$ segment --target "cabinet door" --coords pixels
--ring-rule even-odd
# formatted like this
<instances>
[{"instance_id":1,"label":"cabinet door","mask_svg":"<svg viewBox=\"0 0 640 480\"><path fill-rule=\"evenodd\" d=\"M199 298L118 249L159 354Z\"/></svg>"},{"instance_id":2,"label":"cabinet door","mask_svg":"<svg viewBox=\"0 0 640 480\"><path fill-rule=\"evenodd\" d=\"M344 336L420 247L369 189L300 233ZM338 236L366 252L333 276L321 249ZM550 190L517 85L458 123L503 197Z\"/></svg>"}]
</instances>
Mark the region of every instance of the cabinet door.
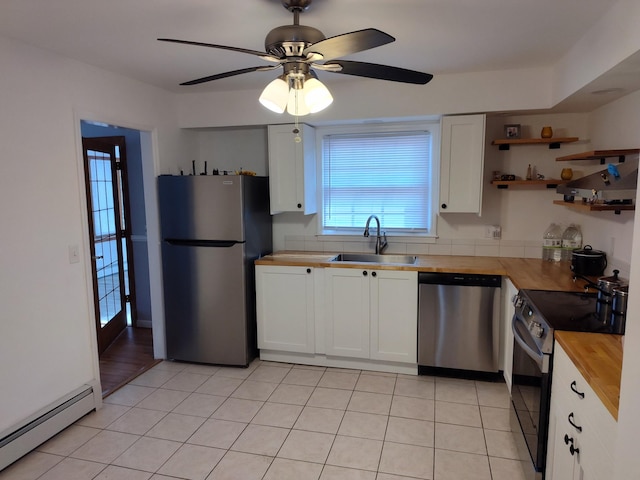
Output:
<instances>
[{"instance_id":1,"label":"cabinet door","mask_svg":"<svg viewBox=\"0 0 640 480\"><path fill-rule=\"evenodd\" d=\"M296 142L295 125L268 125L269 176L270 188L270 206L272 214L284 212L302 212L306 214L316 213L316 178L315 155L315 132L313 128L307 125L298 125L300 142Z\"/></svg>"},{"instance_id":2,"label":"cabinet door","mask_svg":"<svg viewBox=\"0 0 640 480\"><path fill-rule=\"evenodd\" d=\"M443 117L441 131L440 197L440 213L474 213L481 214L483 183L485 132L485 115L467 115Z\"/></svg>"},{"instance_id":3,"label":"cabinet door","mask_svg":"<svg viewBox=\"0 0 640 480\"><path fill-rule=\"evenodd\" d=\"M417 315L418 295L417 272L403 271L377 270L370 273L370 286L371 308L370 316L371 342L370 359L382 360L417 364Z\"/></svg>"},{"instance_id":4,"label":"cabinet door","mask_svg":"<svg viewBox=\"0 0 640 480\"><path fill-rule=\"evenodd\" d=\"M567 427L568 407L560 402L556 402L551 408L549 427L546 478L549 480L582 480L581 469L577 461L578 457L580 453L571 454L570 447L573 444L574 448L580 448L579 443L580 439L576 432ZM572 439L568 444L565 440L565 435L567 440Z\"/></svg>"},{"instance_id":5,"label":"cabinet door","mask_svg":"<svg viewBox=\"0 0 640 480\"><path fill-rule=\"evenodd\" d=\"M256 271L257 324L258 340L258 348L264 349L305 353L313 353L315 348L314 335L314 283L315 273L314 269L307 267L290 267L257 265Z\"/></svg>"},{"instance_id":6,"label":"cabinet door","mask_svg":"<svg viewBox=\"0 0 640 480\"><path fill-rule=\"evenodd\" d=\"M369 358L369 277L370 271L365 269L335 268L325 268L325 299L326 340L325 347L327 355L362 358Z\"/></svg>"}]
</instances>

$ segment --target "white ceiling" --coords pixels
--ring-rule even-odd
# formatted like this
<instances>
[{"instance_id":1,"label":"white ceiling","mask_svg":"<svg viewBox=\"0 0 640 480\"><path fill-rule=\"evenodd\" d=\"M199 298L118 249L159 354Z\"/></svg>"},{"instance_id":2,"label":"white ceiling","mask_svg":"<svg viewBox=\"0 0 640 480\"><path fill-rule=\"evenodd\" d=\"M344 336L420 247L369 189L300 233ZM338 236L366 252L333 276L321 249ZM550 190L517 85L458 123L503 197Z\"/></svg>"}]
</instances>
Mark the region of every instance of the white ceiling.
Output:
<instances>
[{"instance_id":1,"label":"white ceiling","mask_svg":"<svg viewBox=\"0 0 640 480\"><path fill-rule=\"evenodd\" d=\"M268 64L255 56L209 48L157 42L159 36L232 46L263 51L265 35L275 26L292 24L293 16L276 0L0 0L0 34L176 92L245 89L259 89L275 76L274 72L255 72L191 87L180 87L179 83L200 77L237 69ZM309 10L301 14L300 23L318 28L328 37L369 27L377 28L395 37L394 43L352 55L351 59L412 69L435 74L458 73L521 68L554 64L611 6L616 0L314 0ZM318 76L328 84L339 81L357 81L356 77L320 72Z\"/></svg>"}]
</instances>

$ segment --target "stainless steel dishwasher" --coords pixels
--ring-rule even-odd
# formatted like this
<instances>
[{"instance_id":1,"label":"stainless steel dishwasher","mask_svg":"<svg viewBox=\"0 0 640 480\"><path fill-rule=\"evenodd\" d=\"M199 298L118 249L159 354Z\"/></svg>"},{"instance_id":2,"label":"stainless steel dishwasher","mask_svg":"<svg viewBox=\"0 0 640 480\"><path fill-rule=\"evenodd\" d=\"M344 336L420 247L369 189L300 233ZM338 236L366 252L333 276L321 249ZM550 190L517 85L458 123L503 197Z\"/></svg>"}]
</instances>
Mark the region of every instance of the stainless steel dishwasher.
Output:
<instances>
[{"instance_id":1,"label":"stainless steel dishwasher","mask_svg":"<svg viewBox=\"0 0 640 480\"><path fill-rule=\"evenodd\" d=\"M418 278L419 285L418 364L420 373L430 373L431 367L494 373L498 372L500 295L501 277L497 275L460 274L420 272Z\"/></svg>"}]
</instances>

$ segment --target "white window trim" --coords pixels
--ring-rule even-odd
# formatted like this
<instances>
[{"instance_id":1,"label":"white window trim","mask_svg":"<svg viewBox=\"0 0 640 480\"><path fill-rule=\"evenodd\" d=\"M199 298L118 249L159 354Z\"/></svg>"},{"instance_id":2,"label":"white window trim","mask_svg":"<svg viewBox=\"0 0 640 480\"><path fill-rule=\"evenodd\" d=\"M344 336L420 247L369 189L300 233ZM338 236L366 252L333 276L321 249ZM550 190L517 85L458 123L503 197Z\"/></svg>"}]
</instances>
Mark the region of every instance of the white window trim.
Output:
<instances>
[{"instance_id":1,"label":"white window trim","mask_svg":"<svg viewBox=\"0 0 640 480\"><path fill-rule=\"evenodd\" d=\"M431 133L432 145L432 173L433 187L430 193L433 211L431 217L432 221L428 233L420 232L413 233L409 232L390 232L387 236L399 239L404 238L409 239L418 237L426 239L438 237L436 232L438 212L440 165L440 139L441 125L440 120L428 120L416 122L372 123L350 124L343 124L320 126L315 127L316 141L316 176L317 182L316 187L318 211L316 215L318 237L330 237L343 236L349 238L355 236L362 236L362 232L356 231L350 233L343 229L339 231L325 230L322 223L324 205L323 198L323 166L322 162L323 156L322 148L323 144L323 137L327 135L368 132L401 132L423 130L427 130Z\"/></svg>"}]
</instances>

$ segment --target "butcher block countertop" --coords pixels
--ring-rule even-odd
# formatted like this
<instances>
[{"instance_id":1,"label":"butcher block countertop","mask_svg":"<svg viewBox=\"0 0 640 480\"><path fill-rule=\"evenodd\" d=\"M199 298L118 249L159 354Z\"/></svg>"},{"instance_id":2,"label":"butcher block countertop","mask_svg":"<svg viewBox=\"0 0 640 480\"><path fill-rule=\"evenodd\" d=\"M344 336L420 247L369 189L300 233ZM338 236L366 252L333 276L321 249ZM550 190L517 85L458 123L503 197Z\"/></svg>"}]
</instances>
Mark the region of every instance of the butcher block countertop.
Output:
<instances>
[{"instance_id":1,"label":"butcher block countertop","mask_svg":"<svg viewBox=\"0 0 640 480\"><path fill-rule=\"evenodd\" d=\"M618 414L622 360L623 355L622 342L622 336L615 335L577 332L557 331L554 338L563 348L576 367L614 418L618 420Z\"/></svg>"},{"instance_id":2,"label":"butcher block countertop","mask_svg":"<svg viewBox=\"0 0 640 480\"><path fill-rule=\"evenodd\" d=\"M533 289L567 291L582 291L585 282L581 280L574 282L569 262L550 263L537 259L507 258L471 256L418 255L418 261L413 265L395 264L377 264L350 262L331 262L338 253L304 252L297 252L285 251L266 256L255 261L256 265L301 266L332 268L369 268L426 272L485 274L508 276L518 289Z\"/></svg>"},{"instance_id":3,"label":"butcher block countertop","mask_svg":"<svg viewBox=\"0 0 640 480\"><path fill-rule=\"evenodd\" d=\"M418 255L418 260L415 265L392 264L379 265L379 264L331 261L337 253L307 252L297 252L287 251L273 254L256 260L255 265L301 266L332 268L368 268L428 272L487 274L507 276L517 289L532 289L562 291L583 291L585 282L579 279L574 282L569 262L560 262L552 263L537 259L465 256L448 256ZM607 408L617 420L622 362L622 351L621 336L616 335L574 332L556 332L556 337L579 370Z\"/></svg>"}]
</instances>

